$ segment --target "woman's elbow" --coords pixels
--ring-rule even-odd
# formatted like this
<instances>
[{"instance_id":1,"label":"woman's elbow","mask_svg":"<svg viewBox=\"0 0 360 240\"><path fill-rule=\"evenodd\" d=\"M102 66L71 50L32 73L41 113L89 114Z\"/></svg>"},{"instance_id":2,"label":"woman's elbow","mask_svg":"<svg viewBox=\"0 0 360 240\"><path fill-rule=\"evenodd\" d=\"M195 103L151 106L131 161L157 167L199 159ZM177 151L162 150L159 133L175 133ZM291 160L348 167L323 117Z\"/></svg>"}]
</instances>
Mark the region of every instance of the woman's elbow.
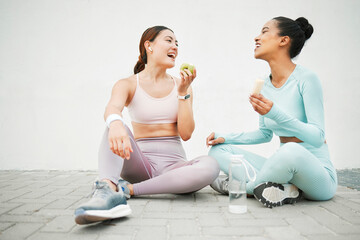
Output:
<instances>
[{"instance_id":1,"label":"woman's elbow","mask_svg":"<svg viewBox=\"0 0 360 240\"><path fill-rule=\"evenodd\" d=\"M325 142L325 138L323 137L321 137L321 138L313 142L312 145L317 148L321 147Z\"/></svg>"},{"instance_id":2,"label":"woman's elbow","mask_svg":"<svg viewBox=\"0 0 360 240\"><path fill-rule=\"evenodd\" d=\"M180 136L183 141L187 141L191 138L192 134L191 133L189 134L181 134Z\"/></svg>"},{"instance_id":3,"label":"woman's elbow","mask_svg":"<svg viewBox=\"0 0 360 240\"><path fill-rule=\"evenodd\" d=\"M309 140L309 144L311 144L313 146L317 148L321 147L325 142L325 135L323 131L320 131L318 136L311 138L312 141L310 142Z\"/></svg>"}]
</instances>

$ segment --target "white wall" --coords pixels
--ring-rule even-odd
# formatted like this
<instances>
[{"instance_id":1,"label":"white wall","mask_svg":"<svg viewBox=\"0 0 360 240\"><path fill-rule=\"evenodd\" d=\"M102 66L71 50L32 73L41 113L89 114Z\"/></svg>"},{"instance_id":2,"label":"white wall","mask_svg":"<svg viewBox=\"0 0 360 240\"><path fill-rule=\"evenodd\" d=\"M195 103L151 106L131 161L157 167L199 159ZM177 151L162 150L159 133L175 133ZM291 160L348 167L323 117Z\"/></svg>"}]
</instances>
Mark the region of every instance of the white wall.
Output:
<instances>
[{"instance_id":1,"label":"white wall","mask_svg":"<svg viewBox=\"0 0 360 240\"><path fill-rule=\"evenodd\" d=\"M189 159L207 153L205 138L211 131L234 131L253 130L257 128L258 117L247 101L254 79L270 72L267 63L253 58L254 38L267 20L280 15L296 18L300 16L307 17L314 27L315 32L296 62L314 70L322 80L325 102L326 132L333 162L336 168L360 167L358 152L360 131L357 125L360 116L359 97L360 82L358 56L360 52L360 16L358 12L360 5L359 0L279 1L260 0L256 1L224 0L178 1L160 0L156 1L140 0L134 1L102 0L0 0L0 169L97 169L97 155L99 142L104 129L103 112L109 98L112 85L119 79L130 75L138 57L138 45L142 32L149 26L164 25L173 29L180 43L179 54L175 67L168 72L178 76L178 69L182 62L189 61L196 65L199 74L193 85L195 98L194 105L196 128L192 139L184 144ZM278 147L278 139L274 137L271 143L246 148L269 157Z\"/></svg>"}]
</instances>

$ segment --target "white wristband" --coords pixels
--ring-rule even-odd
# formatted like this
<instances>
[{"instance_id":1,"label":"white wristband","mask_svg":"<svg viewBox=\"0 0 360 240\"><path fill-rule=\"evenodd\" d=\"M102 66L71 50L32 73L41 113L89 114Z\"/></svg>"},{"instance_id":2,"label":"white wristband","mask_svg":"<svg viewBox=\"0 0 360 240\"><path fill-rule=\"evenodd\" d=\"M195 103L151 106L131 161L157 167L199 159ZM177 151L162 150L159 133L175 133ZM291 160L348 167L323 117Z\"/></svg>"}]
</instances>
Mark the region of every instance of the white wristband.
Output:
<instances>
[{"instance_id":1,"label":"white wristband","mask_svg":"<svg viewBox=\"0 0 360 240\"><path fill-rule=\"evenodd\" d=\"M125 124L123 119L120 115L116 114L111 114L107 117L106 122L106 123L109 129L111 122L118 120L120 120L123 124L124 126Z\"/></svg>"}]
</instances>

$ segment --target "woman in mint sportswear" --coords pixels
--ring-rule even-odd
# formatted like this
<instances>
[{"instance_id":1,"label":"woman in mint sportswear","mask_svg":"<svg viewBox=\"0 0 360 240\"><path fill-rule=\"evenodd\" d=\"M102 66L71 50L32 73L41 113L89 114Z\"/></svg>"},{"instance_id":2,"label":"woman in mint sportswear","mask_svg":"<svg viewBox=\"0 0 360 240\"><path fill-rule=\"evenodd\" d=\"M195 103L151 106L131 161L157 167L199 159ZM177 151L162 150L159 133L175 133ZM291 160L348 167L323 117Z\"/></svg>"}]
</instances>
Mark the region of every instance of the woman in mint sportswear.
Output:
<instances>
[{"instance_id":1,"label":"woman in mint sportswear","mask_svg":"<svg viewBox=\"0 0 360 240\"><path fill-rule=\"evenodd\" d=\"M231 155L236 154L242 154L248 162L254 168L257 175L254 182L248 181L247 188L247 194L253 194L263 204L268 207L273 207L298 201L302 195L306 198L312 200L328 200L334 196L337 186L337 176L329 155L328 146L325 139L323 97L321 84L317 76L311 71L302 66L294 64L292 59L299 54L306 40L310 38L313 32L313 28L306 19L302 17L295 20L283 17L276 17L265 24L259 36L255 38L256 47L254 51L255 58L267 61L271 69L271 73L265 81L261 94L253 94L248 98L253 108L259 115L259 130L250 132L223 134L219 133L211 133L207 139L207 144L212 146L209 155L217 159L222 171L228 174ZM231 145L259 144L271 141L274 133L280 137L280 147L269 159ZM210 185L216 190L224 194L228 193L228 177L220 176Z\"/></svg>"}]
</instances>

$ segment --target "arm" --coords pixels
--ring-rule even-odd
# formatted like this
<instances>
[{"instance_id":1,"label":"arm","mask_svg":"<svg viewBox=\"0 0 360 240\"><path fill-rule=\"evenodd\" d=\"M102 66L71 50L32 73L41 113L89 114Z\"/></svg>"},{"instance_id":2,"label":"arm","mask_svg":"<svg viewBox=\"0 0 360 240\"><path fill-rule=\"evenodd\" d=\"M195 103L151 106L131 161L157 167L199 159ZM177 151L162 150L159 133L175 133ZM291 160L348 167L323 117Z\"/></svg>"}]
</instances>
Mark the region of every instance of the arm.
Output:
<instances>
[{"instance_id":1,"label":"arm","mask_svg":"<svg viewBox=\"0 0 360 240\"><path fill-rule=\"evenodd\" d=\"M177 125L179 134L181 138L185 141L189 140L195 128L195 121L194 121L192 105L193 101L193 94L192 89L190 85L196 76L196 69L193 70L193 75L189 70L185 69L187 70L181 71L181 78L180 83L178 86L178 96L185 96L186 94L190 94L190 98L186 100L178 99L178 114Z\"/></svg>"},{"instance_id":2,"label":"arm","mask_svg":"<svg viewBox=\"0 0 360 240\"><path fill-rule=\"evenodd\" d=\"M250 144L258 144L263 143L270 142L273 136L273 132L269 129L266 128L264 124L264 117L260 115L259 118L259 129L251 132L233 133L228 134L214 133L210 134L210 135L207 139L207 145L215 145L219 143L223 143L239 145Z\"/></svg>"},{"instance_id":3,"label":"arm","mask_svg":"<svg viewBox=\"0 0 360 240\"><path fill-rule=\"evenodd\" d=\"M130 140L124 125L120 120L116 120L111 123L109 127L109 134L108 139L111 150L116 154L125 159L129 159L132 151ZM128 100L130 90L129 81L127 80L120 80L113 86L111 97L106 107L104 115L105 121L110 114L117 114L121 116L122 111L124 107Z\"/></svg>"},{"instance_id":4,"label":"arm","mask_svg":"<svg viewBox=\"0 0 360 240\"><path fill-rule=\"evenodd\" d=\"M300 90L302 94L305 111L307 122L303 122L299 120L288 115L284 112L275 104L273 106L270 111L266 114L264 116L273 120L277 123L284 129L294 136L305 142L306 142L316 147L319 147L325 142L324 122L323 97L321 85L319 79L314 75L312 75L303 82L300 87Z\"/></svg>"},{"instance_id":5,"label":"arm","mask_svg":"<svg viewBox=\"0 0 360 240\"><path fill-rule=\"evenodd\" d=\"M223 134L215 134L215 137L223 137L225 141L224 143L233 144L243 145L244 144L259 144L263 143L270 142L273 136L273 132L269 129L266 128L264 124L264 118L263 116L259 116L259 129L254 131L248 132L237 133Z\"/></svg>"}]
</instances>

